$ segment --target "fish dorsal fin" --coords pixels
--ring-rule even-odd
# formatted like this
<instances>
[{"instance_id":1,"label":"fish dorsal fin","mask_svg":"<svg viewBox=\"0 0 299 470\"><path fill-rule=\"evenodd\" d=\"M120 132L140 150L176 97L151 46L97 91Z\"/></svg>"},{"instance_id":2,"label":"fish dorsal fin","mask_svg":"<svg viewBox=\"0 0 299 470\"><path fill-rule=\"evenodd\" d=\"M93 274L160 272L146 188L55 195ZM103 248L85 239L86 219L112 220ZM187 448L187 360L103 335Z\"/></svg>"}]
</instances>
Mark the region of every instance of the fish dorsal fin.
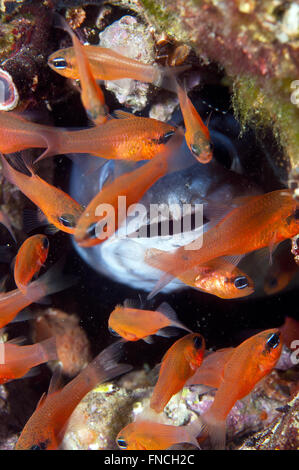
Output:
<instances>
[{"instance_id":1,"label":"fish dorsal fin","mask_svg":"<svg viewBox=\"0 0 299 470\"><path fill-rule=\"evenodd\" d=\"M137 309L141 308L140 307L140 301L135 299L125 299L124 303L123 304L124 308Z\"/></svg>"},{"instance_id":2,"label":"fish dorsal fin","mask_svg":"<svg viewBox=\"0 0 299 470\"><path fill-rule=\"evenodd\" d=\"M131 113L121 110L116 110L115 109L114 114L117 119L138 119L138 116L135 115Z\"/></svg>"},{"instance_id":3,"label":"fish dorsal fin","mask_svg":"<svg viewBox=\"0 0 299 470\"><path fill-rule=\"evenodd\" d=\"M62 366L60 362L59 362L57 366L55 368L52 376L50 382L48 391L48 395L50 395L58 391L63 387L62 372Z\"/></svg>"},{"instance_id":4,"label":"fish dorsal fin","mask_svg":"<svg viewBox=\"0 0 299 470\"><path fill-rule=\"evenodd\" d=\"M231 264L232 265L236 267L241 261L245 255L246 254L240 254L238 255L234 255L226 256L218 258L219 261L223 260L224 261Z\"/></svg>"},{"instance_id":5,"label":"fish dorsal fin","mask_svg":"<svg viewBox=\"0 0 299 470\"><path fill-rule=\"evenodd\" d=\"M36 410L40 408L44 403L46 399L47 395L47 394L48 393L44 392L38 402L36 408Z\"/></svg>"}]
</instances>

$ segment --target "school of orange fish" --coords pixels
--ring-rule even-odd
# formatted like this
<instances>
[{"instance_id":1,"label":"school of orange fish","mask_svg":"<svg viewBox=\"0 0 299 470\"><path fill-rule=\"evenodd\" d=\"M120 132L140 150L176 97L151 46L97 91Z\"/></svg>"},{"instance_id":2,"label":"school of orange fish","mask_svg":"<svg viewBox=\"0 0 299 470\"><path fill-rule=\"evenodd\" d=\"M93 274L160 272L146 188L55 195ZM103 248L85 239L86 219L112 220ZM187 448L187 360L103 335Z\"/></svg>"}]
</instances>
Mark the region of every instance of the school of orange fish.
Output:
<instances>
[{"instance_id":1,"label":"school of orange fish","mask_svg":"<svg viewBox=\"0 0 299 470\"><path fill-rule=\"evenodd\" d=\"M127 207L139 201L147 190L172 167L172 156L184 138L195 159L205 164L213 158L209 132L190 100L185 89L176 80L176 72L144 64L97 46L83 46L75 34L62 19L59 26L70 34L74 46L53 53L49 58L49 66L65 77L80 80L82 104L94 126L83 130L66 130L34 123L12 112L0 114L0 149L4 176L38 207L48 222L56 228L72 235L80 246L89 247L101 243L114 233L106 233L105 237L97 238L95 227L102 217L96 214L97 205L110 203L115 208L116 218L114 232L123 221L117 215L117 199L119 195L126 196ZM120 431L116 439L119 449L136 449L160 450L182 442L189 442L198 447L202 439L209 439L212 450L225 448L226 419L234 404L251 392L255 385L273 369L280 356L283 343L279 329L271 329L255 334L235 348L227 348L208 354L205 350L205 341L201 334L190 331L179 321L169 305L164 303L155 311L140 309L127 303L115 307L109 318L109 328L122 338L104 350L84 369L62 389L56 386L57 378L55 372L48 393L42 396L33 414L25 426L16 445L16 449L58 449L62 441L67 423L75 408L85 395L97 385L127 372L132 366L119 363L123 342L142 340L152 342L151 336L170 326L186 330L187 334L174 343L162 359L159 376L150 401L151 410L159 415L172 397L186 385L203 384L217 389L212 406L196 421L181 427L161 424L143 416ZM192 249L192 243L169 253L155 249L147 249L144 262L162 271L161 278L152 295L175 277L186 284L222 298L229 299L249 295L254 291L254 282L237 267L240 256L268 246L270 252L282 241L299 234L299 208L290 190L285 189L255 196L238 198L227 213L204 233L203 247ZM87 153L104 159L149 160L144 165L107 183L85 209L66 193L43 180L36 174L35 163L50 156L70 153ZM35 235L28 238L19 249L15 262L14 277L17 289L1 294L0 328L5 327L22 309L45 296L69 287L73 281L62 276L59 267L55 266L38 278L39 272L46 262L50 244L46 235ZM172 88L177 93L185 124L185 132L166 123L120 111L112 118L105 103L104 95L97 80L111 80L129 78ZM22 377L34 366L57 359L55 339L50 338L31 346L23 346L12 340L4 344L4 362L0 366L1 383ZM34 148L46 149L34 163L23 150ZM12 232L7 216L1 213L1 221ZM13 154L9 161L5 154Z\"/></svg>"}]
</instances>

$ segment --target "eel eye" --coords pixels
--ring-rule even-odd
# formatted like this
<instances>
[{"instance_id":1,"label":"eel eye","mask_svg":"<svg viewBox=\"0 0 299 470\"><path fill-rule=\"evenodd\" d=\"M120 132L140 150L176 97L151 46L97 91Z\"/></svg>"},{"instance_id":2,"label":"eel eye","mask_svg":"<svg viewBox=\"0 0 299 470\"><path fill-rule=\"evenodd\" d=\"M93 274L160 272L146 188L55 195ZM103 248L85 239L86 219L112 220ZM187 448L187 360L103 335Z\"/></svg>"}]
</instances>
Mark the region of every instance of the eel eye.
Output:
<instances>
[{"instance_id":1,"label":"eel eye","mask_svg":"<svg viewBox=\"0 0 299 470\"><path fill-rule=\"evenodd\" d=\"M202 345L202 340L201 336L197 336L193 339L193 343L196 350L197 350L201 349Z\"/></svg>"},{"instance_id":2,"label":"eel eye","mask_svg":"<svg viewBox=\"0 0 299 470\"><path fill-rule=\"evenodd\" d=\"M234 284L237 289L243 289L247 287L248 287L249 284L247 278L244 276L240 276L234 279Z\"/></svg>"},{"instance_id":3,"label":"eel eye","mask_svg":"<svg viewBox=\"0 0 299 470\"><path fill-rule=\"evenodd\" d=\"M60 223L66 227L75 227L75 219L73 215L71 214L62 214L58 219Z\"/></svg>"},{"instance_id":4,"label":"eel eye","mask_svg":"<svg viewBox=\"0 0 299 470\"><path fill-rule=\"evenodd\" d=\"M127 444L125 440L122 438L118 438L117 441L117 443L120 449L125 449L127 448Z\"/></svg>"},{"instance_id":5,"label":"eel eye","mask_svg":"<svg viewBox=\"0 0 299 470\"><path fill-rule=\"evenodd\" d=\"M51 62L54 67L61 70L61 69L65 69L67 66L67 62L63 57L60 57L53 59Z\"/></svg>"},{"instance_id":6,"label":"eel eye","mask_svg":"<svg viewBox=\"0 0 299 470\"><path fill-rule=\"evenodd\" d=\"M276 334L271 334L268 339L266 343L266 350L270 351L271 349L275 349L280 343L279 334L275 333Z\"/></svg>"}]
</instances>

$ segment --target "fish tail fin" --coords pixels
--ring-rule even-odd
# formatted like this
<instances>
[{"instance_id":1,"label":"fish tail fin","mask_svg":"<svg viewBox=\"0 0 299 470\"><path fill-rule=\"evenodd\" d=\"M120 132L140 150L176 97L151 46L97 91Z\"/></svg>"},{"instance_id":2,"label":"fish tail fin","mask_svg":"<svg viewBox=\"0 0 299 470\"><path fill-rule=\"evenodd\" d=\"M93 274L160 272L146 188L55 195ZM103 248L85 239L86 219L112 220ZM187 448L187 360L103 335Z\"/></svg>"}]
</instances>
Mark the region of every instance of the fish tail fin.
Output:
<instances>
[{"instance_id":1,"label":"fish tail fin","mask_svg":"<svg viewBox=\"0 0 299 470\"><path fill-rule=\"evenodd\" d=\"M177 315L173 308L166 302L163 302L162 304L157 307L157 311L164 314L170 321L171 322L170 326L179 328L190 332L191 334L191 331L178 320Z\"/></svg>"},{"instance_id":2,"label":"fish tail fin","mask_svg":"<svg viewBox=\"0 0 299 470\"><path fill-rule=\"evenodd\" d=\"M45 143L46 150L33 162L36 163L48 157L57 155L64 152L61 149L62 136L63 132L61 129L50 129L52 128L47 129L46 126L41 132L41 136L43 140Z\"/></svg>"},{"instance_id":3,"label":"fish tail fin","mask_svg":"<svg viewBox=\"0 0 299 470\"><path fill-rule=\"evenodd\" d=\"M195 446L200 449L199 443L197 438L200 438L201 441L201 437L203 432L205 428L205 425L201 419L201 417L200 417L193 421L189 424L185 426L188 437L189 435L188 442L189 442Z\"/></svg>"},{"instance_id":4,"label":"fish tail fin","mask_svg":"<svg viewBox=\"0 0 299 470\"><path fill-rule=\"evenodd\" d=\"M35 281L29 284L27 288L26 297L30 298L33 294L34 297L38 296L38 300L39 300L46 296L59 292L68 288L72 286L77 282L77 278L72 275L66 275L62 273L62 270L64 265L65 259L63 258L50 268L46 273L41 276Z\"/></svg>"},{"instance_id":5,"label":"fish tail fin","mask_svg":"<svg viewBox=\"0 0 299 470\"><path fill-rule=\"evenodd\" d=\"M208 410L205 414L200 417L202 421L205 429L209 437L210 442L211 446L211 449L216 450L224 450L226 442L226 420L219 420L215 419L213 415Z\"/></svg>"},{"instance_id":6,"label":"fish tail fin","mask_svg":"<svg viewBox=\"0 0 299 470\"><path fill-rule=\"evenodd\" d=\"M56 343L56 339L55 337L51 337L42 341L39 343L42 349L46 359L46 362L59 359L58 358L57 353Z\"/></svg>"},{"instance_id":7,"label":"fish tail fin","mask_svg":"<svg viewBox=\"0 0 299 470\"><path fill-rule=\"evenodd\" d=\"M175 93L177 92L177 88L176 79L177 75L178 75L189 69L190 69L191 65L183 65L185 66L169 67L165 67L160 69L160 75L159 80L158 82L154 82L155 85L172 92Z\"/></svg>"},{"instance_id":8,"label":"fish tail fin","mask_svg":"<svg viewBox=\"0 0 299 470\"><path fill-rule=\"evenodd\" d=\"M116 342L109 346L100 353L90 364L90 366L95 374L96 383L100 384L101 383L110 380L131 370L132 366L128 364L122 364L117 362L120 358L124 342L121 340Z\"/></svg>"}]
</instances>

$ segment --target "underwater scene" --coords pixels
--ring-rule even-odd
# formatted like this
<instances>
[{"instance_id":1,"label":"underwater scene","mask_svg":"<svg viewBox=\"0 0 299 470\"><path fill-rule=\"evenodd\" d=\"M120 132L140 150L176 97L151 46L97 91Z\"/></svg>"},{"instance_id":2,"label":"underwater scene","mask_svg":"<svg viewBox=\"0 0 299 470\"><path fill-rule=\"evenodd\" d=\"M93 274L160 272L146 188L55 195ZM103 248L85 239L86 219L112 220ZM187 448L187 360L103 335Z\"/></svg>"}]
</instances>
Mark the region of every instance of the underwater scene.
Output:
<instances>
[{"instance_id":1,"label":"underwater scene","mask_svg":"<svg viewBox=\"0 0 299 470\"><path fill-rule=\"evenodd\" d=\"M282 0L76 0L1 0L0 7L0 450L102 450L107 451L154 450L297 450L299 446L299 88L299 2Z\"/></svg>"}]
</instances>

